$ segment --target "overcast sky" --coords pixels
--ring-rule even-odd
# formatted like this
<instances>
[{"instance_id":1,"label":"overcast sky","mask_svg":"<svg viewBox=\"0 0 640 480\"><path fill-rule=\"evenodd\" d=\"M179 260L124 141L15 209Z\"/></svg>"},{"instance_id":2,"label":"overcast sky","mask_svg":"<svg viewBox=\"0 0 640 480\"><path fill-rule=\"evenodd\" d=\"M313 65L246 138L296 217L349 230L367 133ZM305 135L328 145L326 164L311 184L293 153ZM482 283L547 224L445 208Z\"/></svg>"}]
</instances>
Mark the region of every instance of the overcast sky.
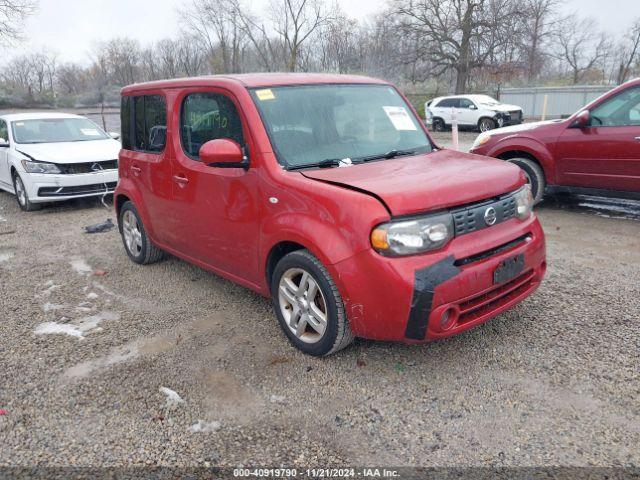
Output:
<instances>
[{"instance_id":1,"label":"overcast sky","mask_svg":"<svg viewBox=\"0 0 640 480\"><path fill-rule=\"evenodd\" d=\"M95 42L117 36L127 36L136 38L143 43L178 34L177 9L182 5L187 4L189 0L40 0L39 12L28 21L25 34L28 41L17 48L28 49L45 47L57 53L61 61L88 61L88 54ZM626 29L632 18L640 16L640 0L563 0L563 9L568 13L578 10L581 15L595 17L600 23L601 27L615 35ZM386 0L338 0L347 15L357 18L363 18L383 8ZM253 0L253 5L257 11L267 0ZM0 57L8 57L11 52L5 52Z\"/></svg>"}]
</instances>

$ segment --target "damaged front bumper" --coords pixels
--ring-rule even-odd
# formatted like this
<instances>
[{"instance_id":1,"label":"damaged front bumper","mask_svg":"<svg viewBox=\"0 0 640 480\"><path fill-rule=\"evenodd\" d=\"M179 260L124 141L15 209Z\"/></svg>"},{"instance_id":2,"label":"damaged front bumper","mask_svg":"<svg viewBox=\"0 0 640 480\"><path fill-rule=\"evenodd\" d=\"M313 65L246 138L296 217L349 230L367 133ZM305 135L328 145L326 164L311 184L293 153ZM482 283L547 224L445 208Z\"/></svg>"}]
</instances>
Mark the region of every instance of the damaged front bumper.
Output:
<instances>
[{"instance_id":1,"label":"damaged front bumper","mask_svg":"<svg viewBox=\"0 0 640 480\"><path fill-rule=\"evenodd\" d=\"M400 258L383 257L372 250L362 252L331 267L344 301L352 329L357 336L371 339L418 343L454 335L486 321L522 301L540 285L546 270L544 233L536 217L532 215L527 221L512 219L490 228L457 237L442 250L433 253ZM518 260L518 269L504 279L495 272Z\"/></svg>"},{"instance_id":2,"label":"damaged front bumper","mask_svg":"<svg viewBox=\"0 0 640 480\"><path fill-rule=\"evenodd\" d=\"M113 193L118 180L118 171L115 169L83 174L75 174L71 175L59 174L31 174L23 173L24 183L30 201L35 203L44 202L60 201L74 198L96 196L103 195L107 193Z\"/></svg>"}]
</instances>

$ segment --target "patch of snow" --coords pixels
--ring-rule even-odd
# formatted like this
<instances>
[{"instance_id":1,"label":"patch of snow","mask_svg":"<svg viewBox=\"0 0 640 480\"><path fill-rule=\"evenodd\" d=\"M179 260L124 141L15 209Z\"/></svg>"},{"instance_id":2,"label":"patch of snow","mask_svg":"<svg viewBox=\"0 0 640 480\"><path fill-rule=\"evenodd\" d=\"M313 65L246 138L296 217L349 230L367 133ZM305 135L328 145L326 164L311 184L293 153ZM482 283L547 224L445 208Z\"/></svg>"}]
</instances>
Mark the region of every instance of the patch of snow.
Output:
<instances>
[{"instance_id":1,"label":"patch of snow","mask_svg":"<svg viewBox=\"0 0 640 480\"><path fill-rule=\"evenodd\" d=\"M116 297L117 297L117 295L109 290L100 283L98 282L93 282L93 284L96 288L100 290L104 293L111 296Z\"/></svg>"},{"instance_id":2,"label":"patch of snow","mask_svg":"<svg viewBox=\"0 0 640 480\"><path fill-rule=\"evenodd\" d=\"M173 407L178 405L184 403L184 401L177 392L166 387L160 387L159 391L165 395L166 395L166 407Z\"/></svg>"},{"instance_id":3,"label":"patch of snow","mask_svg":"<svg viewBox=\"0 0 640 480\"><path fill-rule=\"evenodd\" d=\"M0 252L0 263L3 262L7 261L14 256L13 253L9 252Z\"/></svg>"},{"instance_id":4,"label":"patch of snow","mask_svg":"<svg viewBox=\"0 0 640 480\"><path fill-rule=\"evenodd\" d=\"M7 222L7 220L4 216L0 216L0 222Z\"/></svg>"},{"instance_id":5,"label":"patch of snow","mask_svg":"<svg viewBox=\"0 0 640 480\"><path fill-rule=\"evenodd\" d=\"M99 324L103 321L115 321L121 317L116 313L107 311L102 311L95 315L84 317L71 324L65 324L53 322L46 322L38 325L34 331L37 334L65 334L83 339L86 334L92 331L101 331Z\"/></svg>"},{"instance_id":6,"label":"patch of snow","mask_svg":"<svg viewBox=\"0 0 640 480\"><path fill-rule=\"evenodd\" d=\"M284 396L272 395L270 397L270 402L273 403L284 403L285 399L285 397Z\"/></svg>"},{"instance_id":7,"label":"patch of snow","mask_svg":"<svg viewBox=\"0 0 640 480\"><path fill-rule=\"evenodd\" d=\"M57 285L51 280L50 280L44 285L48 288L41 292L40 296L45 297L50 296L52 292L60 288L63 285Z\"/></svg>"},{"instance_id":8,"label":"patch of snow","mask_svg":"<svg viewBox=\"0 0 640 480\"><path fill-rule=\"evenodd\" d=\"M60 304L55 304L48 302L47 302L42 306L44 313L57 310L64 308L64 305Z\"/></svg>"},{"instance_id":9,"label":"patch of snow","mask_svg":"<svg viewBox=\"0 0 640 480\"><path fill-rule=\"evenodd\" d=\"M38 335L47 334L64 334L79 338L84 338L83 333L80 328L74 325L68 324L62 324L54 322L46 322L37 326L33 333Z\"/></svg>"},{"instance_id":10,"label":"patch of snow","mask_svg":"<svg viewBox=\"0 0 640 480\"><path fill-rule=\"evenodd\" d=\"M98 298L98 294L94 292L90 292L87 296L88 299L93 300Z\"/></svg>"},{"instance_id":11,"label":"patch of snow","mask_svg":"<svg viewBox=\"0 0 640 480\"><path fill-rule=\"evenodd\" d=\"M198 422L188 428L188 431L192 433L201 433L199 432L206 433L219 431L221 427L221 423L218 421L207 422L200 420L196 421Z\"/></svg>"},{"instance_id":12,"label":"patch of snow","mask_svg":"<svg viewBox=\"0 0 640 480\"><path fill-rule=\"evenodd\" d=\"M112 365L123 363L139 355L139 351L136 341L113 349L111 351L107 356L81 363L66 370L64 376L71 378L75 378L86 377L96 370L108 367Z\"/></svg>"},{"instance_id":13,"label":"patch of snow","mask_svg":"<svg viewBox=\"0 0 640 480\"><path fill-rule=\"evenodd\" d=\"M77 259L70 262L71 266L75 272L81 275L88 275L92 272L92 268L87 263L84 259Z\"/></svg>"}]
</instances>

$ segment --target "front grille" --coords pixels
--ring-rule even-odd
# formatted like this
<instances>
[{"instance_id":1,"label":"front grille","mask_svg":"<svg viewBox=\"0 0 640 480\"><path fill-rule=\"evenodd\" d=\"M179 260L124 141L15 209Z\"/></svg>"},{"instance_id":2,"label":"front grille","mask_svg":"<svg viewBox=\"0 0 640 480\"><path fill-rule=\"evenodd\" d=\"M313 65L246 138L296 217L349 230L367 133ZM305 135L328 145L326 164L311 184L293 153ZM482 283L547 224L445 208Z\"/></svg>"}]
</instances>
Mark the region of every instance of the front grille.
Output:
<instances>
[{"instance_id":1,"label":"front grille","mask_svg":"<svg viewBox=\"0 0 640 480\"><path fill-rule=\"evenodd\" d=\"M453 211L454 227L456 236L470 233L501 223L516 216L516 202L515 195L512 195L493 201L486 202L469 206ZM495 209L496 221L491 225L487 224L485 220L485 214L489 208Z\"/></svg>"},{"instance_id":2,"label":"front grille","mask_svg":"<svg viewBox=\"0 0 640 480\"><path fill-rule=\"evenodd\" d=\"M517 121L517 122L521 121L522 113L521 109L516 111L511 111L509 112L511 119L512 122Z\"/></svg>"},{"instance_id":3,"label":"front grille","mask_svg":"<svg viewBox=\"0 0 640 480\"><path fill-rule=\"evenodd\" d=\"M94 173L103 170L114 170L118 168L118 160L108 160L106 161L102 161L67 164L56 164L60 170L62 174L77 174Z\"/></svg>"},{"instance_id":4,"label":"front grille","mask_svg":"<svg viewBox=\"0 0 640 480\"><path fill-rule=\"evenodd\" d=\"M479 319L490 314L497 309L506 304L516 299L532 287L535 271L529 270L516 278L490 291L468 300L459 305L460 311L458 322L461 324Z\"/></svg>"},{"instance_id":5,"label":"front grille","mask_svg":"<svg viewBox=\"0 0 640 480\"><path fill-rule=\"evenodd\" d=\"M45 197L68 196L79 195L85 195L95 193L112 193L118 182L108 182L108 183L63 187L41 187L38 191L38 197Z\"/></svg>"}]
</instances>

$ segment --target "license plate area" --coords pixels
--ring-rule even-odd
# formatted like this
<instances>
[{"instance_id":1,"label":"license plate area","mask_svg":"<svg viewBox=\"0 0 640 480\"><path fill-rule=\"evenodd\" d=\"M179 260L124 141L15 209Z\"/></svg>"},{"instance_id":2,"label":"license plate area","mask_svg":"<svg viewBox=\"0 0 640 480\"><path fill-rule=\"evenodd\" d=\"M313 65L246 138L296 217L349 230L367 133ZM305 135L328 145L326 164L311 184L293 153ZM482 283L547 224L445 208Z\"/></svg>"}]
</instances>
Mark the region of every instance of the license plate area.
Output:
<instances>
[{"instance_id":1,"label":"license plate area","mask_svg":"<svg viewBox=\"0 0 640 480\"><path fill-rule=\"evenodd\" d=\"M525 262L524 261L524 254L520 254L516 256L502 261L495 270L493 276L493 281L494 285L502 284L511 280L518 276L523 271Z\"/></svg>"}]
</instances>

